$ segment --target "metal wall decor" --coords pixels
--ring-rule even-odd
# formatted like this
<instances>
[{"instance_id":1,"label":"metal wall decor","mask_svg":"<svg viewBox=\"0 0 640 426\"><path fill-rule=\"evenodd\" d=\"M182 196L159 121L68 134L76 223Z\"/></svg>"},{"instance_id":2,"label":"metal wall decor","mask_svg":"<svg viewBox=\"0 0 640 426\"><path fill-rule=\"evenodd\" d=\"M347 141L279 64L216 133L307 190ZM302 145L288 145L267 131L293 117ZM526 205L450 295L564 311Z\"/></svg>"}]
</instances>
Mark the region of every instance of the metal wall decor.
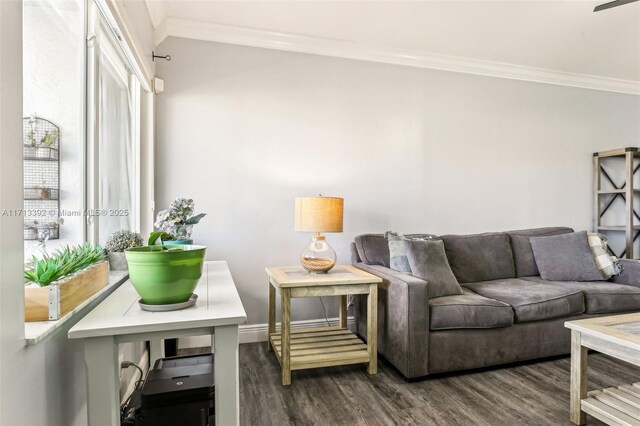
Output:
<instances>
[{"instance_id":1,"label":"metal wall decor","mask_svg":"<svg viewBox=\"0 0 640 426\"><path fill-rule=\"evenodd\" d=\"M23 142L24 212L24 239L45 241L49 239L60 239L60 128L48 120L34 116L23 118Z\"/></svg>"}]
</instances>

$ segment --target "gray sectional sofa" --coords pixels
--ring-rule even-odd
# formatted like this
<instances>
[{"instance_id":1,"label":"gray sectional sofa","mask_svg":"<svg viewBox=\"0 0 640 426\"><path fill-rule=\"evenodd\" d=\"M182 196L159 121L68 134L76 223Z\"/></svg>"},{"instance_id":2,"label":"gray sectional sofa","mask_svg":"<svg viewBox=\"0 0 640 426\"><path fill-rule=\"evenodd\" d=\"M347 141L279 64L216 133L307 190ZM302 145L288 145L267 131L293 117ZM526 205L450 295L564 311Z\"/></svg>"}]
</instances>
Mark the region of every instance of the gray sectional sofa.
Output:
<instances>
[{"instance_id":1,"label":"gray sectional sofa","mask_svg":"<svg viewBox=\"0 0 640 426\"><path fill-rule=\"evenodd\" d=\"M391 270L388 244L383 235L371 234L357 236L351 245L353 265L384 279L379 287L378 316L378 351L407 378L423 377L431 374L478 368L570 353L570 332L564 328L564 321L598 316L640 311L640 261L623 260L624 272L610 281L592 282L556 282L543 280L539 275L529 238L533 236L556 235L573 232L571 228L557 227L471 235L441 235L450 266L463 290L463 295L428 298L429 283L413 276ZM357 333L366 337L366 300L356 296L354 302Z\"/></svg>"}]
</instances>

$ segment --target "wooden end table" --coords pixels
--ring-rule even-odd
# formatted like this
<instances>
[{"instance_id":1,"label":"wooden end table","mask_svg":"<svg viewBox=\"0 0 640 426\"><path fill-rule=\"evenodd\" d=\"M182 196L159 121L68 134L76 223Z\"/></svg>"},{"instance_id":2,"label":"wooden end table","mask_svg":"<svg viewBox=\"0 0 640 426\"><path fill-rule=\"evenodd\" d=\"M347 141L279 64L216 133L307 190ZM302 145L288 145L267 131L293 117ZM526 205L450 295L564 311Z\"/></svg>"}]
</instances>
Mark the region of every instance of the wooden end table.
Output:
<instances>
[{"instance_id":1,"label":"wooden end table","mask_svg":"<svg viewBox=\"0 0 640 426\"><path fill-rule=\"evenodd\" d=\"M330 272L322 274L311 274L300 266L284 267L266 267L269 278L268 308L269 316L269 350L273 349L281 367L282 385L291 385L291 371L312 368L362 363L368 363L368 374L377 374L377 286L382 280L378 277L349 265L336 265ZM340 296L339 326L312 328L291 330L291 298L317 297L318 296ZM367 294L367 345L347 328L347 295ZM281 332L276 332L276 289L281 293Z\"/></svg>"},{"instance_id":2,"label":"wooden end table","mask_svg":"<svg viewBox=\"0 0 640 426\"><path fill-rule=\"evenodd\" d=\"M640 367L640 313L634 313L566 322L565 327L571 329L571 377L570 420L577 425L583 425L586 421L586 413L610 425L640 425L640 383L622 385L617 388L609 388L587 392L587 350L591 349Z\"/></svg>"}]
</instances>

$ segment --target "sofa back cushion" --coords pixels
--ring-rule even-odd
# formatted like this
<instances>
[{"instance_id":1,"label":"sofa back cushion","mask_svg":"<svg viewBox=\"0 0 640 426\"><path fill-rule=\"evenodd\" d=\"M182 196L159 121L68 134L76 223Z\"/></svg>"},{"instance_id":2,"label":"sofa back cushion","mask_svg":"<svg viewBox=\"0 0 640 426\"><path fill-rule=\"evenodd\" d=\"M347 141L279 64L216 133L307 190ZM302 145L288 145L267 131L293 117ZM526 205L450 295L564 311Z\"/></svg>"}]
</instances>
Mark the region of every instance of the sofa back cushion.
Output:
<instances>
[{"instance_id":1,"label":"sofa back cushion","mask_svg":"<svg viewBox=\"0 0 640 426\"><path fill-rule=\"evenodd\" d=\"M354 240L358 254L363 263L370 265L380 265L388 268L390 265L390 255L388 243L383 234L364 234L356 236Z\"/></svg>"},{"instance_id":2,"label":"sofa back cushion","mask_svg":"<svg viewBox=\"0 0 640 426\"><path fill-rule=\"evenodd\" d=\"M532 248L530 242L530 237L547 236L559 235L563 234L572 233L573 229L566 227L547 227L543 228L538 228L509 231L505 233L509 236L513 254L516 272L516 277L521 277L536 276L540 275L538 268L536 264Z\"/></svg>"},{"instance_id":3,"label":"sofa back cushion","mask_svg":"<svg viewBox=\"0 0 640 426\"><path fill-rule=\"evenodd\" d=\"M444 242L447 257L452 270L459 283L467 283L515 277L515 268L511 246L508 236L504 233L485 233L472 235L446 235L441 237Z\"/></svg>"}]
</instances>

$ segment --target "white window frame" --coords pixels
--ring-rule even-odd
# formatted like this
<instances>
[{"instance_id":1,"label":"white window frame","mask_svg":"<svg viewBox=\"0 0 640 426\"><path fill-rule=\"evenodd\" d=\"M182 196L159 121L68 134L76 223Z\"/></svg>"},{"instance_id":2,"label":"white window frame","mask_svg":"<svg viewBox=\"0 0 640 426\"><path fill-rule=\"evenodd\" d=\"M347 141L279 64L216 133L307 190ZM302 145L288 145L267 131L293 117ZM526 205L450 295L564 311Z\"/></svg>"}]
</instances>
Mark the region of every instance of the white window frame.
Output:
<instances>
[{"instance_id":1,"label":"white window frame","mask_svg":"<svg viewBox=\"0 0 640 426\"><path fill-rule=\"evenodd\" d=\"M99 201L99 180L100 164L98 152L99 134L98 120L99 100L97 95L99 90L98 65L98 53L107 43L101 44L99 26L103 28L104 32L112 36L116 48L121 47L124 43L118 29L114 27L112 16L105 3L98 0L88 0L87 5L87 16L86 23L87 29L86 70L86 161L85 168L86 172L85 207L87 214L85 224L85 230L86 240L93 245L99 245L99 217L94 213L100 208ZM132 114L132 131L133 177L132 200L133 230L139 231L141 222L141 175L141 157L140 153L141 133L141 82L139 73L135 64L129 63L133 71L132 81L127 82L132 88L133 103ZM117 70L120 59L114 51L113 64ZM130 62L129 55L126 48L122 50L123 56ZM109 58L108 50L102 49ZM129 78L126 74L122 78Z\"/></svg>"}]
</instances>

